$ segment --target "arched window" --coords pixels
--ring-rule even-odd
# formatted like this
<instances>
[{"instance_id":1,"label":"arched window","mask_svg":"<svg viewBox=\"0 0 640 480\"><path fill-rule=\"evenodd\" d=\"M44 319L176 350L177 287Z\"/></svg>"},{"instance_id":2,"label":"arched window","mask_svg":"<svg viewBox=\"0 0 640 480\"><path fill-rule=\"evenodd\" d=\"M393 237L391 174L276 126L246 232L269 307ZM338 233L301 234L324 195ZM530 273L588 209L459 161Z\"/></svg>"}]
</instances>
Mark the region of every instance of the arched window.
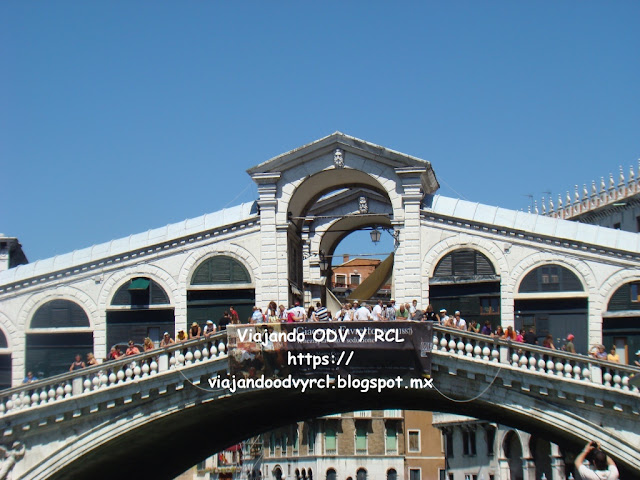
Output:
<instances>
[{"instance_id":1,"label":"arched window","mask_svg":"<svg viewBox=\"0 0 640 480\"><path fill-rule=\"evenodd\" d=\"M174 310L170 303L169 296L163 287L155 281L147 277L132 277L117 289L111 300L110 308L107 312L107 342L106 349L108 354L112 346L132 340L137 343L142 343L145 337L149 337L155 345L159 346L164 331L169 332L173 337L175 329L175 319Z\"/></svg>"},{"instance_id":2,"label":"arched window","mask_svg":"<svg viewBox=\"0 0 640 480\"><path fill-rule=\"evenodd\" d=\"M274 468L273 472L273 476L275 480L282 480L282 471L280 467L278 466Z\"/></svg>"},{"instance_id":3,"label":"arched window","mask_svg":"<svg viewBox=\"0 0 640 480\"><path fill-rule=\"evenodd\" d=\"M9 388L11 385L11 353L7 350L7 353L0 353L0 390L4 388ZM7 339L2 330L0 330L0 349L4 349L8 349L8 343Z\"/></svg>"},{"instance_id":4,"label":"arched window","mask_svg":"<svg viewBox=\"0 0 640 480\"><path fill-rule=\"evenodd\" d=\"M361 468L357 470L356 475L356 480L367 480L367 470L363 468Z\"/></svg>"},{"instance_id":5,"label":"arched window","mask_svg":"<svg viewBox=\"0 0 640 480\"><path fill-rule=\"evenodd\" d=\"M37 309L30 322L31 332L26 335L26 355L25 374L30 370L38 379L62 373L67 372L76 354L80 354L84 358L86 353L93 352L93 334L90 330L90 324L88 316L81 306L70 300L59 299L49 301Z\"/></svg>"},{"instance_id":6,"label":"arched window","mask_svg":"<svg viewBox=\"0 0 640 480\"><path fill-rule=\"evenodd\" d=\"M88 316L82 308L74 302L60 299L50 301L38 308L31 321L30 326L32 329L45 328L67 328L90 327Z\"/></svg>"},{"instance_id":7,"label":"arched window","mask_svg":"<svg viewBox=\"0 0 640 480\"><path fill-rule=\"evenodd\" d=\"M191 285L204 285L233 284L237 283L242 284L251 283L251 278L248 271L239 261L227 256L220 255L208 259L201 263L195 271L191 280Z\"/></svg>"},{"instance_id":8,"label":"arched window","mask_svg":"<svg viewBox=\"0 0 640 480\"><path fill-rule=\"evenodd\" d=\"M111 303L112 306L133 306L166 305L170 304L168 295L162 287L155 281L145 277L139 277L131 279L120 287L113 296Z\"/></svg>"},{"instance_id":9,"label":"arched window","mask_svg":"<svg viewBox=\"0 0 640 480\"><path fill-rule=\"evenodd\" d=\"M484 276L495 276L495 270L492 264L486 256L476 250L470 249L460 249L450 253L440 260L434 272L434 278L445 277L461 277Z\"/></svg>"},{"instance_id":10,"label":"arched window","mask_svg":"<svg viewBox=\"0 0 640 480\"><path fill-rule=\"evenodd\" d=\"M640 310L640 282L630 282L617 289L611 298L609 302L607 310L610 311L633 310Z\"/></svg>"},{"instance_id":11,"label":"arched window","mask_svg":"<svg viewBox=\"0 0 640 480\"><path fill-rule=\"evenodd\" d=\"M550 264L536 268L527 274L520 284L519 293L555 292L574 291L583 292L584 288L581 282L575 274L563 266Z\"/></svg>"},{"instance_id":12,"label":"arched window","mask_svg":"<svg viewBox=\"0 0 640 480\"><path fill-rule=\"evenodd\" d=\"M337 474L335 469L331 468L329 468L326 473L326 480L337 480Z\"/></svg>"},{"instance_id":13,"label":"arched window","mask_svg":"<svg viewBox=\"0 0 640 480\"><path fill-rule=\"evenodd\" d=\"M394 469L392 468L387 471L386 478L388 480L397 480L397 471Z\"/></svg>"}]
</instances>

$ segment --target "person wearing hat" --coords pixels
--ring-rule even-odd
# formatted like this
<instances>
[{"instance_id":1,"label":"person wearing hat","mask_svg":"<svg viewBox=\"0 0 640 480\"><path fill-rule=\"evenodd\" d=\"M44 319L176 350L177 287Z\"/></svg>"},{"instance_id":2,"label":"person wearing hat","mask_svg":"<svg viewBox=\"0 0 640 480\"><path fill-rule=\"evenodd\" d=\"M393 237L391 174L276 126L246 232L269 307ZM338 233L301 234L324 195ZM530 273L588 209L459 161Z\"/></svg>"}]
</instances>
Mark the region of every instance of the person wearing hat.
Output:
<instances>
[{"instance_id":1,"label":"person wearing hat","mask_svg":"<svg viewBox=\"0 0 640 480\"><path fill-rule=\"evenodd\" d=\"M216 333L216 326L213 322L212 320L207 320L206 323L205 327L203 331L203 336L208 337L213 334Z\"/></svg>"},{"instance_id":2,"label":"person wearing hat","mask_svg":"<svg viewBox=\"0 0 640 480\"><path fill-rule=\"evenodd\" d=\"M564 350L569 353L576 353L576 350L573 342L574 338L575 338L573 334L570 334L566 337L567 341Z\"/></svg>"},{"instance_id":3,"label":"person wearing hat","mask_svg":"<svg viewBox=\"0 0 640 480\"><path fill-rule=\"evenodd\" d=\"M178 342L180 342L188 340L185 330L180 329L178 332L176 340Z\"/></svg>"},{"instance_id":4,"label":"person wearing hat","mask_svg":"<svg viewBox=\"0 0 640 480\"><path fill-rule=\"evenodd\" d=\"M175 343L175 342L170 336L169 332L164 332L163 337L160 343L160 347L166 347Z\"/></svg>"},{"instance_id":5,"label":"person wearing hat","mask_svg":"<svg viewBox=\"0 0 640 480\"><path fill-rule=\"evenodd\" d=\"M189 339L199 338L201 336L202 332L201 328L198 324L197 322L193 322L189 330Z\"/></svg>"},{"instance_id":6,"label":"person wearing hat","mask_svg":"<svg viewBox=\"0 0 640 480\"><path fill-rule=\"evenodd\" d=\"M640 367L640 362L637 360L634 361L635 365ZM640 357L640 350L638 350L635 355L638 357Z\"/></svg>"}]
</instances>

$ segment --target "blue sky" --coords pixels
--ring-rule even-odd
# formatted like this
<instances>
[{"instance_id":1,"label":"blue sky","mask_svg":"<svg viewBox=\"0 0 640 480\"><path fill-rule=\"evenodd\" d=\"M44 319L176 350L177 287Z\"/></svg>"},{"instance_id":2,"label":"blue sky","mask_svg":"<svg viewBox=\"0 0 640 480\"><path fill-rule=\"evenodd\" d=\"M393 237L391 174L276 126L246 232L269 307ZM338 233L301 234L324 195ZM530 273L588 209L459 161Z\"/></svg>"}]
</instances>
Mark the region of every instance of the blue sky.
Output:
<instances>
[{"instance_id":1,"label":"blue sky","mask_svg":"<svg viewBox=\"0 0 640 480\"><path fill-rule=\"evenodd\" d=\"M3 200L0 210L0 232L19 238L31 262L255 199L257 192L245 170L269 158L329 134L337 130L432 162L445 195L516 209L527 209L530 193L539 199L548 190L555 196L591 181L637 164L640 153L640 2L547 1L365 2L81 2L0 2L0 160ZM359 254L355 241L347 250Z\"/></svg>"}]
</instances>

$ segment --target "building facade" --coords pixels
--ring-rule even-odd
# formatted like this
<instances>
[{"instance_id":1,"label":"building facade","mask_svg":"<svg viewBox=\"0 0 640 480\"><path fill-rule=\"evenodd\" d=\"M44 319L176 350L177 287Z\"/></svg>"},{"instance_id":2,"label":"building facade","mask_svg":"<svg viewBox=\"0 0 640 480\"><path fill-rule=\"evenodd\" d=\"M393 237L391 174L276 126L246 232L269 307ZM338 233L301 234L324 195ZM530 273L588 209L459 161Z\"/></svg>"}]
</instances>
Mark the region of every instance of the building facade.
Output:
<instances>
[{"instance_id":1,"label":"building facade","mask_svg":"<svg viewBox=\"0 0 640 480\"><path fill-rule=\"evenodd\" d=\"M172 333L208 319L216 320L233 306L242 321L249 317L253 304L265 308L270 301L290 306L296 298L307 304L326 300L328 272L320 270L320 252L332 256L340 240L350 231L375 227L392 231L397 241L391 282L392 296L400 303L418 299L420 305L449 305L514 327L534 326L540 336L549 333L560 340L572 332L579 352L585 353L589 346L609 338L629 354L640 348L636 332L640 273L640 237L634 233L506 209L435 195L439 185L431 163L339 133L334 134L272 159L247 171L259 188L257 201L62 255L0 271L0 361L9 364L11 385L19 385L29 369L46 376L67 370L75 353L95 352L97 358L105 358L112 345L131 339L138 343L146 336L157 342L164 331ZM625 188L638 188L638 179L626 183Z\"/></svg>"},{"instance_id":2,"label":"building facade","mask_svg":"<svg viewBox=\"0 0 640 480\"><path fill-rule=\"evenodd\" d=\"M445 480L536 480L543 478L550 480L565 480L571 473L575 457L571 453L565 452L557 445L537 436L499 424L458 415L437 413L434 417L434 426L442 432L446 461L444 476Z\"/></svg>"}]
</instances>

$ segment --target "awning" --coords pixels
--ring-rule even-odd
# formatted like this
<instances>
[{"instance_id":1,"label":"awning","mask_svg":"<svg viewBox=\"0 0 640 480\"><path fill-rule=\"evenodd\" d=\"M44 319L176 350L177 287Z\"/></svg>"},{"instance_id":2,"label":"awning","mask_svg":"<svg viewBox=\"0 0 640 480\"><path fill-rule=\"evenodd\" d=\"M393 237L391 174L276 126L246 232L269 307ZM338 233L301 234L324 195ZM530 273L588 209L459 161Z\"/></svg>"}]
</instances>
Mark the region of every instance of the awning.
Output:
<instances>
[{"instance_id":1,"label":"awning","mask_svg":"<svg viewBox=\"0 0 640 480\"><path fill-rule=\"evenodd\" d=\"M129 291L136 290L144 290L148 289L150 284L150 280L145 278L137 278L132 280L128 288Z\"/></svg>"},{"instance_id":2,"label":"awning","mask_svg":"<svg viewBox=\"0 0 640 480\"><path fill-rule=\"evenodd\" d=\"M350 300L358 300L362 301L367 300L374 296L378 291L387 281L392 275L394 260L394 253L391 253L388 258L383 261L347 298Z\"/></svg>"},{"instance_id":3,"label":"awning","mask_svg":"<svg viewBox=\"0 0 640 480\"><path fill-rule=\"evenodd\" d=\"M290 283L291 292L295 295L301 296L302 294L302 293L295 285L291 284Z\"/></svg>"}]
</instances>

